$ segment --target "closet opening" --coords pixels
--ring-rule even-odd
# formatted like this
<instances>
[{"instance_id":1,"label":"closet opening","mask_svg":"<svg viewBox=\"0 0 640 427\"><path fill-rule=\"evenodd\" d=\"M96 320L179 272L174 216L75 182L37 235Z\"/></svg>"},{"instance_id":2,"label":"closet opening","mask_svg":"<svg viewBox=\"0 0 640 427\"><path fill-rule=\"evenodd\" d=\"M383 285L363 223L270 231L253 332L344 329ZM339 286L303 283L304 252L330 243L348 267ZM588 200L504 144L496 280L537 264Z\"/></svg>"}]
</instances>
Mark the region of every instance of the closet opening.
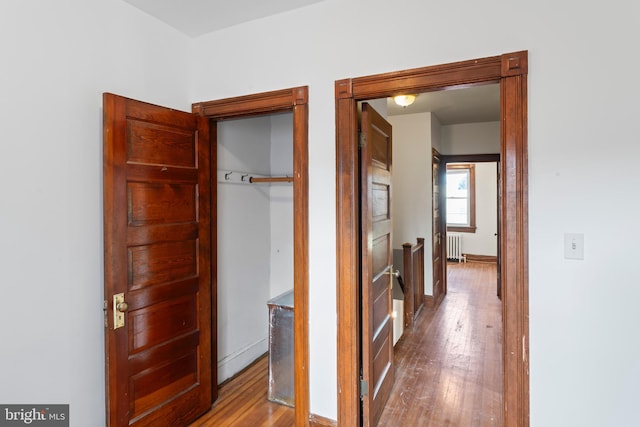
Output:
<instances>
[{"instance_id":1,"label":"closet opening","mask_svg":"<svg viewBox=\"0 0 640 427\"><path fill-rule=\"evenodd\" d=\"M276 348L288 347L274 355L269 355L270 365L277 365L279 374L270 380L283 394L280 399L293 406L293 354L286 362L288 350L292 352L293 334L292 316L289 322L269 321L268 303L284 294L291 294L291 304L294 280L293 245L293 125L291 111L254 117L220 121L217 125L217 218L218 240L217 267L218 295L218 383L224 382L273 349L269 344L270 335L281 337ZM281 362L289 365L280 367Z\"/></svg>"},{"instance_id":2,"label":"closet opening","mask_svg":"<svg viewBox=\"0 0 640 427\"><path fill-rule=\"evenodd\" d=\"M219 384L232 377L269 350L269 301L290 291L293 298L292 354L287 364L293 370L293 402L296 425L309 425L308 343L308 87L292 88L193 104L191 111L211 119L211 153L212 207L212 239L211 257L213 269L212 316L212 350L213 400L217 398Z\"/></svg>"}]
</instances>

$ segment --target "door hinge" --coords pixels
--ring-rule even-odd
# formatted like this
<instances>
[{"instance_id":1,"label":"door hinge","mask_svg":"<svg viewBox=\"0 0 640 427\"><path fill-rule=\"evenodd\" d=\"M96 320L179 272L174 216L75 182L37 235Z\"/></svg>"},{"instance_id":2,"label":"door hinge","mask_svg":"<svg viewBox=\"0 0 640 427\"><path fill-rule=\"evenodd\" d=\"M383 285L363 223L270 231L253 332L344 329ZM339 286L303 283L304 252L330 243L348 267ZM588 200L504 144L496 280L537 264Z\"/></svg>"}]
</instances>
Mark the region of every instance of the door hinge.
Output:
<instances>
[{"instance_id":1,"label":"door hinge","mask_svg":"<svg viewBox=\"0 0 640 427\"><path fill-rule=\"evenodd\" d=\"M359 148L364 148L366 145L366 135L364 132L360 132L359 135Z\"/></svg>"},{"instance_id":2,"label":"door hinge","mask_svg":"<svg viewBox=\"0 0 640 427\"><path fill-rule=\"evenodd\" d=\"M361 376L360 381L360 397L362 398L366 396L368 396L369 391L368 390L368 381L365 381Z\"/></svg>"}]
</instances>

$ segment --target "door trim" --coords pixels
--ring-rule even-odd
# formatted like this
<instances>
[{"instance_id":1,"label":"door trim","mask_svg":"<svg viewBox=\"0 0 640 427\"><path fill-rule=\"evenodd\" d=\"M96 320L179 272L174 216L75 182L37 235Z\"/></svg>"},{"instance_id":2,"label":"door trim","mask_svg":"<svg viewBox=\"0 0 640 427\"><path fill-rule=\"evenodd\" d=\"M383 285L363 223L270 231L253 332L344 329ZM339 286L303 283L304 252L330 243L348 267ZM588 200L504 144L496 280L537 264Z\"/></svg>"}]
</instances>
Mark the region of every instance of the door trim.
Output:
<instances>
[{"instance_id":1,"label":"door trim","mask_svg":"<svg viewBox=\"0 0 640 427\"><path fill-rule=\"evenodd\" d=\"M360 320L358 312L359 230L357 211L358 190L357 171L358 146L357 131L357 101L387 97L403 93L415 93L488 83L501 83L501 163L503 200L500 236L503 250L501 271L503 291L503 425L529 427L529 380L528 269L527 94L528 51L523 51L497 56L377 75L335 81L336 115L336 133L337 301L338 426L359 426L361 421L358 384L360 351L358 345Z\"/></svg>"},{"instance_id":2,"label":"door trim","mask_svg":"<svg viewBox=\"0 0 640 427\"><path fill-rule=\"evenodd\" d=\"M308 86L302 86L293 88L192 104L192 111L206 117L215 122L230 119L289 111L293 113L293 163L294 245L294 397L296 426L305 427L309 425L308 334L308 163ZM216 259L217 237L214 233L212 237L212 264L217 272ZM217 212L217 200L213 198L212 215ZM211 163L213 167L218 164L214 156ZM217 152L216 147L212 147L212 157ZM211 362L217 364L217 357ZM212 192L217 187L212 184ZM213 282L216 283L216 277L212 277ZM216 131L212 125L212 132Z\"/></svg>"},{"instance_id":3,"label":"door trim","mask_svg":"<svg viewBox=\"0 0 640 427\"><path fill-rule=\"evenodd\" d=\"M435 271L432 271L433 280L432 285L432 296L424 295L425 306L437 307L447 294L447 253L446 220L446 187L445 183L446 171L446 164L445 157L434 148L432 148L432 177L433 175L433 166L437 158L439 161L439 175L438 180L441 187L438 194L439 197L438 204L440 212L440 217L437 226L440 231L440 264L441 275L440 279L442 283L441 287L442 291L437 295L436 294ZM431 240L432 248L435 246L433 232L433 224ZM434 251L432 255L432 266L437 255ZM432 216L435 209L435 202L432 202ZM433 198L433 177L432 179L432 200Z\"/></svg>"}]
</instances>

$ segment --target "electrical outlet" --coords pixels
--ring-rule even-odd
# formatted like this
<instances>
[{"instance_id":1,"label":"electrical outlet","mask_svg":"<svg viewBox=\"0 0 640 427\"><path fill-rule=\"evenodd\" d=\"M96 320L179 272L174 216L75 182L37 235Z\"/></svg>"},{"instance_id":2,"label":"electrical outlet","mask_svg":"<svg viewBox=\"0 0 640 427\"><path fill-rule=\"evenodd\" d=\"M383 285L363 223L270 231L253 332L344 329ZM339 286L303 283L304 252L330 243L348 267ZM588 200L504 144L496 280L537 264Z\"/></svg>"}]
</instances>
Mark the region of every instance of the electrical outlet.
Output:
<instances>
[{"instance_id":1,"label":"electrical outlet","mask_svg":"<svg viewBox=\"0 0 640 427\"><path fill-rule=\"evenodd\" d=\"M584 260L584 234L580 233L564 233L564 258L569 259Z\"/></svg>"}]
</instances>

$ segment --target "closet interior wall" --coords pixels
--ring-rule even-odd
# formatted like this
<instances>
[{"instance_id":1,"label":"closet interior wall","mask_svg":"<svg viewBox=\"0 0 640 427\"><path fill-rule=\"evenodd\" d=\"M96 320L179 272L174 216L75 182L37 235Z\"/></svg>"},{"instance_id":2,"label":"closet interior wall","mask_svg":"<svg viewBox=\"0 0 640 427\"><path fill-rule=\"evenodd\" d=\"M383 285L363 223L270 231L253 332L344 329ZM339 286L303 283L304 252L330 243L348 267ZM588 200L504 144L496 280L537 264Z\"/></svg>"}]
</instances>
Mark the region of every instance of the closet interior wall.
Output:
<instances>
[{"instance_id":1,"label":"closet interior wall","mask_svg":"<svg viewBox=\"0 0 640 427\"><path fill-rule=\"evenodd\" d=\"M238 173L254 176L292 176L293 164L293 118L291 113L278 114L218 122L218 211L218 273L218 381L222 383L268 351L268 328L269 324L267 301L293 288L293 187L291 183L267 183L225 182L224 173L232 172L236 178Z\"/></svg>"}]
</instances>

